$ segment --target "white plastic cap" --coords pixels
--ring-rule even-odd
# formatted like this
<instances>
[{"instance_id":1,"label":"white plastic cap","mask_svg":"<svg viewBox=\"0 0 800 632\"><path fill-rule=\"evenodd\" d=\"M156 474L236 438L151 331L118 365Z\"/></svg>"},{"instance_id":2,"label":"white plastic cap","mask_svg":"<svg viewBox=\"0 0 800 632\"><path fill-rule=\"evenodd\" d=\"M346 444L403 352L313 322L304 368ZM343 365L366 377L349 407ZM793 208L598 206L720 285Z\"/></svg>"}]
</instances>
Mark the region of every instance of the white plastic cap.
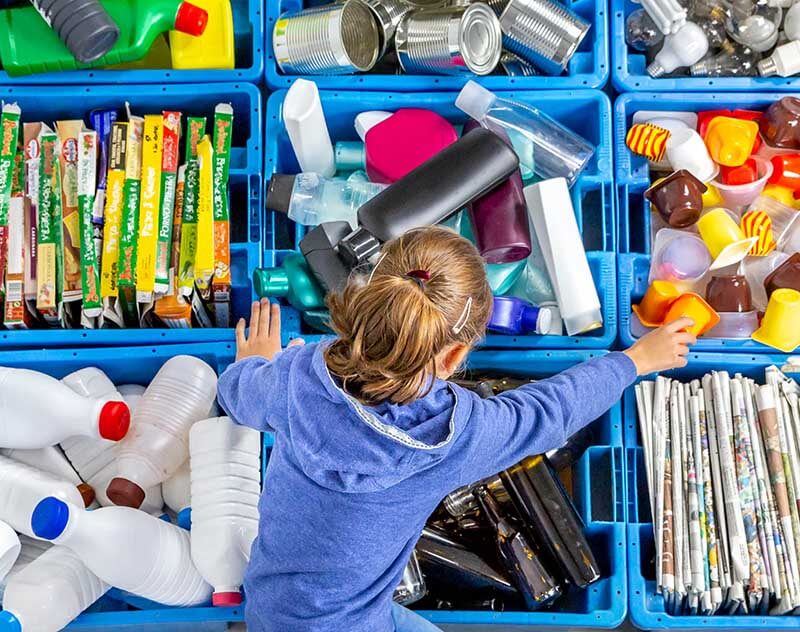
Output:
<instances>
[{"instance_id":1,"label":"white plastic cap","mask_svg":"<svg viewBox=\"0 0 800 632\"><path fill-rule=\"evenodd\" d=\"M551 310L546 307L540 309L536 325L536 333L542 335L549 333L552 323L553 318Z\"/></svg>"},{"instance_id":2,"label":"white plastic cap","mask_svg":"<svg viewBox=\"0 0 800 632\"><path fill-rule=\"evenodd\" d=\"M559 336L563 335L563 323L557 303L553 302L545 302L540 305L540 309L547 310L550 316L550 321L547 327L542 327L541 335L552 335Z\"/></svg>"},{"instance_id":3,"label":"white plastic cap","mask_svg":"<svg viewBox=\"0 0 800 632\"><path fill-rule=\"evenodd\" d=\"M393 115L393 113L385 111L365 111L356 116L355 123L355 129L362 142L365 142L367 134L371 128L379 124Z\"/></svg>"},{"instance_id":4,"label":"white plastic cap","mask_svg":"<svg viewBox=\"0 0 800 632\"><path fill-rule=\"evenodd\" d=\"M455 101L455 106L469 116L477 121L482 120L495 102L497 97L490 91L474 81L470 80L464 86Z\"/></svg>"}]
</instances>

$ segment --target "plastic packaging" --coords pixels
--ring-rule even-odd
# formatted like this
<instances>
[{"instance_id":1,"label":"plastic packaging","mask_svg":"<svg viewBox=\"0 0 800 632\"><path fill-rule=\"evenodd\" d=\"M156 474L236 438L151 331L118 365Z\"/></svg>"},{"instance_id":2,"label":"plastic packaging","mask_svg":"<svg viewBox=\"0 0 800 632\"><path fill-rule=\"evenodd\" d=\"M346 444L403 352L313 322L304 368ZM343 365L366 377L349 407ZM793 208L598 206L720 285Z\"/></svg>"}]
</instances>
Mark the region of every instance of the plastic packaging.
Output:
<instances>
[{"instance_id":1,"label":"plastic packaging","mask_svg":"<svg viewBox=\"0 0 800 632\"><path fill-rule=\"evenodd\" d=\"M698 281L705 275L712 263L712 258L704 242L695 233L665 228L658 231L655 238L649 278L650 281L661 280L676 284L692 284Z\"/></svg>"},{"instance_id":2,"label":"plastic packaging","mask_svg":"<svg viewBox=\"0 0 800 632\"><path fill-rule=\"evenodd\" d=\"M31 528L31 516L38 503L49 496L53 496L81 507L85 506L84 500L76 486L53 476L7 458L0 456L0 520L4 521L16 531L32 537L35 535Z\"/></svg>"},{"instance_id":3,"label":"plastic packaging","mask_svg":"<svg viewBox=\"0 0 800 632\"><path fill-rule=\"evenodd\" d=\"M658 181L645 191L645 197L669 225L675 228L683 228L693 225L698 219L703 208L703 195L707 189L706 185L692 174L690 170L682 169Z\"/></svg>"},{"instance_id":4,"label":"plastic packaging","mask_svg":"<svg viewBox=\"0 0 800 632\"><path fill-rule=\"evenodd\" d=\"M56 33L78 62L89 63L108 53L119 38L119 28L105 10L99 0L30 0L41 16Z\"/></svg>"},{"instance_id":5,"label":"plastic packaging","mask_svg":"<svg viewBox=\"0 0 800 632\"><path fill-rule=\"evenodd\" d=\"M701 336L719 323L720 318L717 312L700 296L694 293L685 293L680 296L671 303L665 317L664 322L672 322L680 318L689 317L694 324L684 329L697 337Z\"/></svg>"},{"instance_id":6,"label":"plastic packaging","mask_svg":"<svg viewBox=\"0 0 800 632\"><path fill-rule=\"evenodd\" d=\"M173 30L169 32L169 49L172 68L178 70L201 69L235 69L235 37L232 6L231 0L194 0L194 4L208 13L208 23L203 33L198 36L189 35Z\"/></svg>"},{"instance_id":7,"label":"plastic packaging","mask_svg":"<svg viewBox=\"0 0 800 632\"><path fill-rule=\"evenodd\" d=\"M211 590L196 570L191 560L189 534L181 528L137 510L126 507L106 507L91 511L85 511L72 504L51 497L40 501L30 522L35 535L71 549L77 554L91 572L104 581L118 588L164 605L185 606L197 605L209 599Z\"/></svg>"},{"instance_id":8,"label":"plastic packaging","mask_svg":"<svg viewBox=\"0 0 800 632\"><path fill-rule=\"evenodd\" d=\"M188 460L169 478L162 484L162 489L164 504L177 515L178 526L188 529L190 524L191 510L191 470Z\"/></svg>"},{"instance_id":9,"label":"plastic packaging","mask_svg":"<svg viewBox=\"0 0 800 632\"><path fill-rule=\"evenodd\" d=\"M0 447L30 449L51 446L68 437L79 435L118 441L126 435L130 422L130 412L123 402L81 397L55 379L45 374L25 369L0 368L0 420Z\"/></svg>"},{"instance_id":10,"label":"plastic packaging","mask_svg":"<svg viewBox=\"0 0 800 632\"><path fill-rule=\"evenodd\" d=\"M759 127L758 122L725 116L716 116L707 123L704 139L712 159L719 164L723 166L733 167L741 165L752 155L758 135Z\"/></svg>"},{"instance_id":11,"label":"plastic packaging","mask_svg":"<svg viewBox=\"0 0 800 632\"><path fill-rule=\"evenodd\" d=\"M745 276L739 275L719 275L711 278L706 288L706 300L717 312L749 312L753 310L751 290Z\"/></svg>"},{"instance_id":12,"label":"plastic packaging","mask_svg":"<svg viewBox=\"0 0 800 632\"><path fill-rule=\"evenodd\" d=\"M800 291L800 252L796 252L784 261L769 274L764 280L763 285L769 298L777 290L783 288L788 288Z\"/></svg>"},{"instance_id":13,"label":"plastic packaging","mask_svg":"<svg viewBox=\"0 0 800 632\"><path fill-rule=\"evenodd\" d=\"M795 153L772 156L771 163L773 170L769 177L769 183L774 184L788 188L796 192L800 191L800 153Z\"/></svg>"},{"instance_id":14,"label":"plastic packaging","mask_svg":"<svg viewBox=\"0 0 800 632\"><path fill-rule=\"evenodd\" d=\"M767 109L760 121L760 131L765 141L770 145L781 149L800 150L800 98L792 96L786 96L772 103Z\"/></svg>"},{"instance_id":15,"label":"plastic packaging","mask_svg":"<svg viewBox=\"0 0 800 632\"><path fill-rule=\"evenodd\" d=\"M201 574L214 588L212 603L216 606L231 606L241 604L240 588L249 559L251 546L258 532L259 513L258 506L261 490L261 446L260 433L255 430L234 424L228 417L219 417L195 423L190 433L191 494L194 499L192 511L191 549L193 561Z\"/></svg>"},{"instance_id":16,"label":"plastic packaging","mask_svg":"<svg viewBox=\"0 0 800 632\"><path fill-rule=\"evenodd\" d=\"M692 22L687 22L677 31L666 36L662 47L651 64L647 66L647 72L652 78L657 78L681 68L690 66L696 63L706 55L709 45L705 32L696 24Z\"/></svg>"},{"instance_id":17,"label":"plastic packaging","mask_svg":"<svg viewBox=\"0 0 800 632\"><path fill-rule=\"evenodd\" d=\"M657 279L652 282L639 304L632 305L632 311L638 318L641 324L647 327L658 327L664 323L669 309L672 304L681 294L674 284L667 281Z\"/></svg>"},{"instance_id":18,"label":"plastic packaging","mask_svg":"<svg viewBox=\"0 0 800 632\"><path fill-rule=\"evenodd\" d=\"M313 172L325 177L332 177L336 171L333 148L322 108L318 90L314 82L302 79L297 79L286 94L282 108L283 121L302 172Z\"/></svg>"},{"instance_id":19,"label":"plastic packaging","mask_svg":"<svg viewBox=\"0 0 800 632\"><path fill-rule=\"evenodd\" d=\"M785 353L792 353L800 343L800 292L793 289L781 288L772 293L760 327L752 336L754 340L775 348Z\"/></svg>"},{"instance_id":20,"label":"plastic packaging","mask_svg":"<svg viewBox=\"0 0 800 632\"><path fill-rule=\"evenodd\" d=\"M507 297L494 297L492 313L486 328L491 331L511 335L522 335L533 334L544 335L549 331L551 324L551 313L549 309L539 307L529 304L519 298Z\"/></svg>"},{"instance_id":21,"label":"plastic packaging","mask_svg":"<svg viewBox=\"0 0 800 632\"><path fill-rule=\"evenodd\" d=\"M759 325L758 314L755 310L747 312L718 312L720 318L719 323L708 331L705 335L706 338L735 339L749 339L757 329Z\"/></svg>"},{"instance_id":22,"label":"plastic packaging","mask_svg":"<svg viewBox=\"0 0 800 632\"><path fill-rule=\"evenodd\" d=\"M140 402L133 420L133 430L120 447L118 459L118 477L112 480L105 493L115 504L136 507L141 506L145 496L145 489L161 483L174 473L188 457L188 437L191 426L195 421L206 418L216 397L217 376L213 369L200 359L184 355L171 358L162 367L153 379Z\"/></svg>"},{"instance_id":23,"label":"plastic packaging","mask_svg":"<svg viewBox=\"0 0 800 632\"><path fill-rule=\"evenodd\" d=\"M566 180L561 177L540 182L525 188L525 195L534 228L540 243L545 262L558 300L558 304L567 332L571 336L601 327L603 322L599 299L587 261L584 248L578 228Z\"/></svg>"},{"instance_id":24,"label":"plastic packaging","mask_svg":"<svg viewBox=\"0 0 800 632\"><path fill-rule=\"evenodd\" d=\"M14 565L19 555L21 547L20 540L16 533L7 523L0 521L0 582L5 578ZM2 598L0 598L0 603L2 603Z\"/></svg>"},{"instance_id":25,"label":"plastic packaging","mask_svg":"<svg viewBox=\"0 0 800 632\"><path fill-rule=\"evenodd\" d=\"M731 217L727 210L723 208L716 208L708 211L699 219L697 224L700 235L708 248L714 260L710 268L712 270L720 269L740 262L748 253L758 238L746 238L740 227Z\"/></svg>"},{"instance_id":26,"label":"plastic packaging","mask_svg":"<svg viewBox=\"0 0 800 632\"><path fill-rule=\"evenodd\" d=\"M743 262L742 267L742 271L746 278L751 291L753 305L756 310L764 311L768 303L768 298L764 285L764 280L777 268L785 261L789 258L789 254L779 251L775 251L763 257L747 257Z\"/></svg>"},{"instance_id":27,"label":"plastic packaging","mask_svg":"<svg viewBox=\"0 0 800 632\"><path fill-rule=\"evenodd\" d=\"M349 222L326 222L309 231L300 242L299 247L317 281L325 291L342 289L346 284L351 268L338 256L337 244L352 232Z\"/></svg>"},{"instance_id":28,"label":"plastic packaging","mask_svg":"<svg viewBox=\"0 0 800 632\"><path fill-rule=\"evenodd\" d=\"M0 614L0 629L18 632L49 632L62 629L110 589L110 585L97 578L86 566L76 553L65 547L51 547L17 573L8 581L3 598L3 610Z\"/></svg>"},{"instance_id":29,"label":"plastic packaging","mask_svg":"<svg viewBox=\"0 0 800 632\"><path fill-rule=\"evenodd\" d=\"M6 449L0 450L0 454L19 462L24 463L41 471L52 474L59 478L72 483L77 486L84 484L82 480L58 445L32 450Z\"/></svg>"},{"instance_id":30,"label":"plastic packaging","mask_svg":"<svg viewBox=\"0 0 800 632\"><path fill-rule=\"evenodd\" d=\"M116 389L123 398L126 403L127 403L132 414L134 413L146 389L144 386L137 384L123 384L116 387Z\"/></svg>"},{"instance_id":31,"label":"plastic packaging","mask_svg":"<svg viewBox=\"0 0 800 632\"><path fill-rule=\"evenodd\" d=\"M253 273L253 285L254 291L259 298L270 297L287 297L289 304L301 311L324 308L325 304L323 291L315 279L306 259L298 253L291 253L283 261L281 267L265 268L257 268Z\"/></svg>"},{"instance_id":32,"label":"plastic packaging","mask_svg":"<svg viewBox=\"0 0 800 632\"><path fill-rule=\"evenodd\" d=\"M456 99L456 107L463 111L486 127L493 123L504 129L511 139L519 134L534 145L535 164L530 166L537 177L544 179L564 177L571 188L594 154L594 149L587 141L534 107L524 103L498 97L474 81L468 81Z\"/></svg>"},{"instance_id":33,"label":"plastic packaging","mask_svg":"<svg viewBox=\"0 0 800 632\"><path fill-rule=\"evenodd\" d=\"M666 150L667 159L674 170L678 171L683 170L687 171L702 183L706 183L716 177L719 168L711 157L701 135L691 129L682 129L674 132L667 141Z\"/></svg>"},{"instance_id":34,"label":"plastic packaging","mask_svg":"<svg viewBox=\"0 0 800 632\"><path fill-rule=\"evenodd\" d=\"M720 194L725 206L731 208L737 208L751 204L761 193L766 185L768 180L773 174L773 164L760 156L753 156L750 160L754 161L757 171L757 178L751 182L740 184L725 184L718 179L713 181L712 184Z\"/></svg>"}]
</instances>

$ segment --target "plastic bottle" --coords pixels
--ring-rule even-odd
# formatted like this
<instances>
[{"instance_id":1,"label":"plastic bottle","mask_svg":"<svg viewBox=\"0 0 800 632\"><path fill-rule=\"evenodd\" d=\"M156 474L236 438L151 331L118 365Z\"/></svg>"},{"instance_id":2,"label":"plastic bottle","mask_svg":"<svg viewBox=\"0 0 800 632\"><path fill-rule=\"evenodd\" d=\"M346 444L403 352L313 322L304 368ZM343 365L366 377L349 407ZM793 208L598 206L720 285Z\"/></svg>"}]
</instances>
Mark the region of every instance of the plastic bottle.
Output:
<instances>
[{"instance_id":1,"label":"plastic bottle","mask_svg":"<svg viewBox=\"0 0 800 632\"><path fill-rule=\"evenodd\" d=\"M89 63L109 52L119 38L120 30L98 0L30 0L41 16L56 33L78 62Z\"/></svg>"},{"instance_id":2,"label":"plastic bottle","mask_svg":"<svg viewBox=\"0 0 800 632\"><path fill-rule=\"evenodd\" d=\"M163 482L173 474L188 457L188 436L191 425L196 421L206 418L216 397L217 375L210 366L198 358L182 355L173 357L164 364L149 385L138 406L133 421L133 430L120 447L117 464L118 474L107 487L106 494L116 504L136 508L140 507L145 497L145 489Z\"/></svg>"},{"instance_id":3,"label":"plastic bottle","mask_svg":"<svg viewBox=\"0 0 800 632\"><path fill-rule=\"evenodd\" d=\"M514 134L524 136L534 147L535 164L531 167L536 176L543 179L562 177L567 179L569 186L573 185L592 157L594 149L590 143L533 106L508 99L496 97L493 93L474 81L468 81L456 99L456 106L486 127L491 122L503 128L514 139Z\"/></svg>"},{"instance_id":4,"label":"plastic bottle","mask_svg":"<svg viewBox=\"0 0 800 632\"><path fill-rule=\"evenodd\" d=\"M194 0L194 4L208 12L208 23L202 35L196 36L188 35L174 30L169 32L169 46L171 67L177 70L182 69L235 69L235 36L231 0Z\"/></svg>"},{"instance_id":5,"label":"plastic bottle","mask_svg":"<svg viewBox=\"0 0 800 632\"><path fill-rule=\"evenodd\" d=\"M89 67L99 67L131 61L144 57L158 35L170 30L177 30L190 35L200 35L204 32L208 18L207 12L192 4L181 0L104 0L103 6L121 31L119 39L108 53L87 63L77 61L55 33L40 16L35 7L28 7L4 10L0 15L0 57L4 70L12 76Z\"/></svg>"},{"instance_id":6,"label":"plastic bottle","mask_svg":"<svg viewBox=\"0 0 800 632\"><path fill-rule=\"evenodd\" d=\"M132 415L133 415L146 389L144 386L137 384L124 384L116 387L118 392L123 398L128 405Z\"/></svg>"},{"instance_id":7,"label":"plastic bottle","mask_svg":"<svg viewBox=\"0 0 800 632\"><path fill-rule=\"evenodd\" d=\"M216 606L232 606L241 604L240 588L249 559L251 546L258 532L261 467L260 453L261 447L260 433L252 429L234 424L228 417L218 417L195 423L190 433L191 495L193 499L191 539L192 557L200 573L214 588L212 603Z\"/></svg>"},{"instance_id":8,"label":"plastic bottle","mask_svg":"<svg viewBox=\"0 0 800 632\"><path fill-rule=\"evenodd\" d=\"M81 397L55 379L45 374L25 369L0 368L0 447L10 448L33 449L54 445L68 437L79 435L118 441L126 435L130 422L130 412L124 402L85 398Z\"/></svg>"},{"instance_id":9,"label":"plastic bottle","mask_svg":"<svg viewBox=\"0 0 800 632\"><path fill-rule=\"evenodd\" d=\"M353 228L357 223L357 211L366 202L385 189L386 185L369 182L330 180L313 173L302 173L297 175L288 175L276 174L271 177L267 191L266 208L288 214L289 219L306 226L311 226L330 221L348 221Z\"/></svg>"},{"instance_id":10,"label":"plastic bottle","mask_svg":"<svg viewBox=\"0 0 800 632\"><path fill-rule=\"evenodd\" d=\"M3 610L0 614L0 629L10 632L49 632L62 629L110 589L110 585L97 578L86 566L75 552L65 547L56 546L50 548L28 564L8 581L3 598Z\"/></svg>"},{"instance_id":11,"label":"plastic bottle","mask_svg":"<svg viewBox=\"0 0 800 632\"><path fill-rule=\"evenodd\" d=\"M303 79L296 79L285 96L282 107L283 121L302 172L316 173L325 177L332 177L335 172L335 165L333 148L322 107L317 86L314 82Z\"/></svg>"},{"instance_id":12,"label":"plastic bottle","mask_svg":"<svg viewBox=\"0 0 800 632\"><path fill-rule=\"evenodd\" d=\"M325 222L308 232L299 244L300 250L319 284L325 291L342 289L347 281L350 273L351 267L345 263L338 253L337 244L352 231L349 222Z\"/></svg>"},{"instance_id":13,"label":"plastic bottle","mask_svg":"<svg viewBox=\"0 0 800 632\"><path fill-rule=\"evenodd\" d=\"M509 335L532 334L543 335L549 331L551 324L551 314L549 309L537 307L515 297L494 297L492 314L486 329Z\"/></svg>"},{"instance_id":14,"label":"plastic bottle","mask_svg":"<svg viewBox=\"0 0 800 632\"><path fill-rule=\"evenodd\" d=\"M493 189L518 170L519 162L514 150L498 135L480 127L465 135L403 178L363 205L358 212L359 228L339 243L338 254L351 268L366 261L378 252L380 243L396 238L409 230L438 223Z\"/></svg>"},{"instance_id":15,"label":"plastic bottle","mask_svg":"<svg viewBox=\"0 0 800 632\"><path fill-rule=\"evenodd\" d=\"M191 472L188 460L168 479L163 483L162 488L164 503L169 508L177 515L177 524L183 528L189 529L191 522Z\"/></svg>"},{"instance_id":16,"label":"plastic bottle","mask_svg":"<svg viewBox=\"0 0 800 632\"><path fill-rule=\"evenodd\" d=\"M4 521L16 531L34 537L31 527L31 516L36 506L42 499L53 496L81 507L85 506L85 502L76 486L53 476L7 458L0 456L0 520Z\"/></svg>"},{"instance_id":17,"label":"plastic bottle","mask_svg":"<svg viewBox=\"0 0 800 632\"><path fill-rule=\"evenodd\" d=\"M301 254L293 253L285 258L280 267L264 268L257 268L253 274L253 285L256 295L262 298L267 297L287 297L290 304L298 310L303 311L323 308L325 304L323 291L315 279L306 259Z\"/></svg>"},{"instance_id":18,"label":"plastic bottle","mask_svg":"<svg viewBox=\"0 0 800 632\"><path fill-rule=\"evenodd\" d=\"M32 450L6 449L0 450L2 455L50 474L79 486L84 483L58 445L49 447Z\"/></svg>"},{"instance_id":19,"label":"plastic bottle","mask_svg":"<svg viewBox=\"0 0 800 632\"><path fill-rule=\"evenodd\" d=\"M9 525L4 522L0 521L0 581L3 581L15 564L20 552L21 546L19 538L16 533Z\"/></svg>"},{"instance_id":20,"label":"plastic bottle","mask_svg":"<svg viewBox=\"0 0 800 632\"><path fill-rule=\"evenodd\" d=\"M38 504L31 519L31 525L36 536L72 549L95 575L113 586L158 603L176 606L190 606L202 603L209 598L211 591L191 562L189 534L181 528L137 510L126 507L106 507L93 511L86 511L56 498L46 498Z\"/></svg>"},{"instance_id":21,"label":"plastic bottle","mask_svg":"<svg viewBox=\"0 0 800 632\"><path fill-rule=\"evenodd\" d=\"M19 542L21 546L17 558L10 571L4 578L0 576L0 606L3 602L4 592L7 585L14 576L20 572L43 553L51 548L52 544L49 542L33 538L23 534L17 534Z\"/></svg>"}]
</instances>

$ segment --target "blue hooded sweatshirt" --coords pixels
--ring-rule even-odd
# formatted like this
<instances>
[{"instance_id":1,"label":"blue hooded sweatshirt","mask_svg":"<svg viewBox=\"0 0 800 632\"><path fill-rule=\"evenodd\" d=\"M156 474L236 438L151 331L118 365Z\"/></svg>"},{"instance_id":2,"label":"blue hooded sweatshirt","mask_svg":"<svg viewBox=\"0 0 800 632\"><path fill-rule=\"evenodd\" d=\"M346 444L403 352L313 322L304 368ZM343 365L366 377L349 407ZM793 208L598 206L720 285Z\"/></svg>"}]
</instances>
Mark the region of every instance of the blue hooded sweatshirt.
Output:
<instances>
[{"instance_id":1,"label":"blue hooded sweatshirt","mask_svg":"<svg viewBox=\"0 0 800 632\"><path fill-rule=\"evenodd\" d=\"M260 524L245 582L247 624L250 632L395 632L391 611L392 595L428 517L448 492L509 467L525 457L561 446L568 437L607 411L636 377L635 365L626 355L616 352L587 362L548 379L484 400L470 391L437 379L428 395L408 405L383 404L369 408L344 392L329 372L323 358L324 344L289 348L269 360L251 357L231 365L218 380L219 402L235 422L276 434L260 502Z\"/></svg>"}]
</instances>

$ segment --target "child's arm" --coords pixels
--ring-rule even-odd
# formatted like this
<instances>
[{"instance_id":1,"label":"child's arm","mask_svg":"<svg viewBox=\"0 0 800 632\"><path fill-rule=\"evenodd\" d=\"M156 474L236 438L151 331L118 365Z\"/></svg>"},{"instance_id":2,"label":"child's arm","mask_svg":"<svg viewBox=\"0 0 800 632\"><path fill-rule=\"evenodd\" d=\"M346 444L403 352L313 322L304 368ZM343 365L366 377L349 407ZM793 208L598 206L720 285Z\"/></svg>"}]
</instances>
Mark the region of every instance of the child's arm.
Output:
<instances>
[{"instance_id":1,"label":"child's arm","mask_svg":"<svg viewBox=\"0 0 800 632\"><path fill-rule=\"evenodd\" d=\"M616 352L588 361L552 377L485 400L473 398L473 422L469 426L472 438L463 473L468 483L506 468L529 455L543 453L563 445L567 438L603 414L620 399L624 390L634 382L637 376L686 365L688 346L696 341L694 336L681 330L692 322L680 319L645 336L624 353Z\"/></svg>"},{"instance_id":2,"label":"child's arm","mask_svg":"<svg viewBox=\"0 0 800 632\"><path fill-rule=\"evenodd\" d=\"M263 431L276 429L273 419L285 418L287 410L287 383L288 372L283 366L291 362L292 352L281 353L280 336L280 307L276 304L270 306L268 299L263 299L261 303L255 302L252 306L249 337L245 333L245 321L241 318L236 329L237 350L236 362L227 368L218 380L218 401L234 422ZM303 340L295 340L290 343L289 348L303 345Z\"/></svg>"}]
</instances>

